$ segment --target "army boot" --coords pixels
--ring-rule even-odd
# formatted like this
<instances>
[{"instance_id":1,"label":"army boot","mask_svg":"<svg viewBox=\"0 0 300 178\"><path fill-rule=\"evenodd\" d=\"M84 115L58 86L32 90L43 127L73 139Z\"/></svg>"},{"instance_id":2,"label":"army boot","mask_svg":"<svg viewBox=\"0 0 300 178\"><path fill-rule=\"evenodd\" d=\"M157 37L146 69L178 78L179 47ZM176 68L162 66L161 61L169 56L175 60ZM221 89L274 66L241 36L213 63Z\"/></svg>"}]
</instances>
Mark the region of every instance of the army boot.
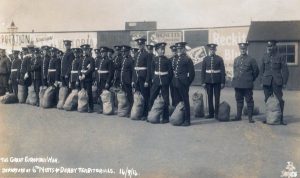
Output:
<instances>
[{"instance_id":1,"label":"army boot","mask_svg":"<svg viewBox=\"0 0 300 178\"><path fill-rule=\"evenodd\" d=\"M237 103L237 115L235 117L232 121L240 121L242 118L242 116L243 104Z\"/></svg>"},{"instance_id":2,"label":"army boot","mask_svg":"<svg viewBox=\"0 0 300 178\"><path fill-rule=\"evenodd\" d=\"M281 111L280 124L281 125L287 125L283 120L283 116L284 106L284 102L283 100L280 104Z\"/></svg>"},{"instance_id":3,"label":"army boot","mask_svg":"<svg viewBox=\"0 0 300 178\"><path fill-rule=\"evenodd\" d=\"M252 119L253 111L253 106L248 106L247 110L248 108L248 115L249 123L254 123L256 122Z\"/></svg>"}]
</instances>

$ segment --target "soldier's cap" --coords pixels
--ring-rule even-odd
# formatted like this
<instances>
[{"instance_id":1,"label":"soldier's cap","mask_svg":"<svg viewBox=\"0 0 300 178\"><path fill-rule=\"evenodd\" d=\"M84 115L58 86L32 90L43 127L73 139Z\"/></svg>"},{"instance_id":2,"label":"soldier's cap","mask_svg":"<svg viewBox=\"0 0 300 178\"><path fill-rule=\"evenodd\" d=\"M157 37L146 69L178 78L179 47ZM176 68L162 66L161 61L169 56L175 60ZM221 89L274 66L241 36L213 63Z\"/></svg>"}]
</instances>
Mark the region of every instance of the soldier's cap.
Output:
<instances>
[{"instance_id":1,"label":"soldier's cap","mask_svg":"<svg viewBox=\"0 0 300 178\"><path fill-rule=\"evenodd\" d=\"M247 43L238 43L240 49L244 49L248 47L250 45Z\"/></svg>"},{"instance_id":2,"label":"soldier's cap","mask_svg":"<svg viewBox=\"0 0 300 178\"><path fill-rule=\"evenodd\" d=\"M19 54L21 52L18 50L12 50L12 54ZM0 49L0 50L4 50L2 49Z\"/></svg>"},{"instance_id":3,"label":"soldier's cap","mask_svg":"<svg viewBox=\"0 0 300 178\"><path fill-rule=\"evenodd\" d=\"M136 41L138 45L145 44L146 41L148 41L144 38L139 38L134 40Z\"/></svg>"},{"instance_id":4,"label":"soldier's cap","mask_svg":"<svg viewBox=\"0 0 300 178\"><path fill-rule=\"evenodd\" d=\"M175 45L171 45L170 48L172 52L176 51L176 46Z\"/></svg>"},{"instance_id":5,"label":"soldier's cap","mask_svg":"<svg viewBox=\"0 0 300 178\"><path fill-rule=\"evenodd\" d=\"M117 51L121 50L122 46L116 45L115 44L114 49Z\"/></svg>"},{"instance_id":6,"label":"soldier's cap","mask_svg":"<svg viewBox=\"0 0 300 178\"><path fill-rule=\"evenodd\" d=\"M22 51L28 51L28 48L26 47L22 47Z\"/></svg>"},{"instance_id":7,"label":"soldier's cap","mask_svg":"<svg viewBox=\"0 0 300 178\"><path fill-rule=\"evenodd\" d=\"M99 48L100 50L100 52L108 52L109 48L105 46L103 46Z\"/></svg>"},{"instance_id":8,"label":"soldier's cap","mask_svg":"<svg viewBox=\"0 0 300 178\"><path fill-rule=\"evenodd\" d=\"M149 44L145 46L147 47L146 48L149 50L153 50L154 46L154 45Z\"/></svg>"},{"instance_id":9,"label":"soldier's cap","mask_svg":"<svg viewBox=\"0 0 300 178\"><path fill-rule=\"evenodd\" d=\"M50 47L50 51L53 52L58 52L58 49L55 47Z\"/></svg>"},{"instance_id":10,"label":"soldier's cap","mask_svg":"<svg viewBox=\"0 0 300 178\"><path fill-rule=\"evenodd\" d=\"M130 50L135 53L138 52L139 49L137 48L131 48Z\"/></svg>"},{"instance_id":11,"label":"soldier's cap","mask_svg":"<svg viewBox=\"0 0 300 178\"><path fill-rule=\"evenodd\" d=\"M30 50L34 50L35 46L34 48L34 45L29 45L26 47Z\"/></svg>"},{"instance_id":12,"label":"soldier's cap","mask_svg":"<svg viewBox=\"0 0 300 178\"><path fill-rule=\"evenodd\" d=\"M217 49L215 48L219 45L212 43L210 43L206 45L209 49Z\"/></svg>"},{"instance_id":13,"label":"soldier's cap","mask_svg":"<svg viewBox=\"0 0 300 178\"><path fill-rule=\"evenodd\" d=\"M45 45L46 46L41 46L41 49L44 50L49 50L51 48L49 46Z\"/></svg>"},{"instance_id":14,"label":"soldier's cap","mask_svg":"<svg viewBox=\"0 0 300 178\"><path fill-rule=\"evenodd\" d=\"M96 53L100 53L100 49L99 48L95 48L94 51Z\"/></svg>"},{"instance_id":15,"label":"soldier's cap","mask_svg":"<svg viewBox=\"0 0 300 178\"><path fill-rule=\"evenodd\" d=\"M63 40L64 45L71 45L72 41L70 40Z\"/></svg>"},{"instance_id":16,"label":"soldier's cap","mask_svg":"<svg viewBox=\"0 0 300 178\"><path fill-rule=\"evenodd\" d=\"M82 51L82 49L80 48L73 48L71 49L74 53L78 53Z\"/></svg>"},{"instance_id":17,"label":"soldier's cap","mask_svg":"<svg viewBox=\"0 0 300 178\"><path fill-rule=\"evenodd\" d=\"M79 47L83 50L92 50L92 49L89 44L84 44Z\"/></svg>"},{"instance_id":18,"label":"soldier's cap","mask_svg":"<svg viewBox=\"0 0 300 178\"><path fill-rule=\"evenodd\" d=\"M156 50L160 48L165 48L167 44L168 43L163 42L155 44L155 48Z\"/></svg>"},{"instance_id":19,"label":"soldier's cap","mask_svg":"<svg viewBox=\"0 0 300 178\"><path fill-rule=\"evenodd\" d=\"M123 52L131 50L131 47L126 45L122 45L121 48L122 53Z\"/></svg>"},{"instance_id":20,"label":"soldier's cap","mask_svg":"<svg viewBox=\"0 0 300 178\"><path fill-rule=\"evenodd\" d=\"M58 54L63 55L64 52L60 50L58 50Z\"/></svg>"},{"instance_id":21,"label":"soldier's cap","mask_svg":"<svg viewBox=\"0 0 300 178\"><path fill-rule=\"evenodd\" d=\"M185 42L177 42L179 43L175 43L176 48L178 49L185 48L185 47L187 43Z\"/></svg>"},{"instance_id":22,"label":"soldier's cap","mask_svg":"<svg viewBox=\"0 0 300 178\"><path fill-rule=\"evenodd\" d=\"M112 52L110 53L114 54L114 50L110 48L109 47L108 52Z\"/></svg>"},{"instance_id":23,"label":"soldier's cap","mask_svg":"<svg viewBox=\"0 0 300 178\"><path fill-rule=\"evenodd\" d=\"M40 53L40 48L34 48L34 52L36 53Z\"/></svg>"},{"instance_id":24,"label":"soldier's cap","mask_svg":"<svg viewBox=\"0 0 300 178\"><path fill-rule=\"evenodd\" d=\"M277 41L273 40L269 40L267 43L268 48L269 47L274 46L277 44Z\"/></svg>"}]
</instances>

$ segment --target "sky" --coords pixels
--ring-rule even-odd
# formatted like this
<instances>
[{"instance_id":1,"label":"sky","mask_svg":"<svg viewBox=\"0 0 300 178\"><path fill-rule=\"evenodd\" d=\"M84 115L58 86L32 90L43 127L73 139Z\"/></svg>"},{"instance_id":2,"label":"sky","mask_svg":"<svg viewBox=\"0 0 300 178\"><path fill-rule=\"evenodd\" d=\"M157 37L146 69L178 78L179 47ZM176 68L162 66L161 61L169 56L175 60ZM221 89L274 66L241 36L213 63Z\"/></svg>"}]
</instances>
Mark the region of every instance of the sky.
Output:
<instances>
[{"instance_id":1,"label":"sky","mask_svg":"<svg viewBox=\"0 0 300 178\"><path fill-rule=\"evenodd\" d=\"M158 29L191 28L219 27L228 26L240 26L249 25L251 21L261 21L300 20L300 0L0 0L0 32L6 32L12 20L15 22L19 32L29 32L33 30L36 32L57 31L74 31L125 30L125 22L156 21Z\"/></svg>"}]
</instances>

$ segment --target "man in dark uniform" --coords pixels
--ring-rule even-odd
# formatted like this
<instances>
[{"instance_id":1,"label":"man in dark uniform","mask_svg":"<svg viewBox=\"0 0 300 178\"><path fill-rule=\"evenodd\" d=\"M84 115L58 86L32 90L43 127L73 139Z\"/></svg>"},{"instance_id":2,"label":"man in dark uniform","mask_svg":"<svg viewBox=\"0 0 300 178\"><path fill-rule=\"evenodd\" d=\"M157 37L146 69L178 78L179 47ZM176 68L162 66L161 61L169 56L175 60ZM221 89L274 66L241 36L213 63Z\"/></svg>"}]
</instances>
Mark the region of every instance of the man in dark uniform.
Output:
<instances>
[{"instance_id":1,"label":"man in dark uniform","mask_svg":"<svg viewBox=\"0 0 300 178\"><path fill-rule=\"evenodd\" d=\"M175 65L175 62L177 59L178 58L176 46L175 45L171 45L170 48L172 52L172 56L169 60L171 61L172 67L173 69ZM172 104L173 107L177 107L175 106L177 105L179 101L178 100L178 96L175 96L174 93L174 87L172 81L170 84L170 89Z\"/></svg>"},{"instance_id":2,"label":"man in dark uniform","mask_svg":"<svg viewBox=\"0 0 300 178\"><path fill-rule=\"evenodd\" d=\"M28 47L23 47L22 49L22 53L23 57L21 58L22 62L21 63L19 83L20 85L25 86L25 93L27 93L27 86L28 88L31 84L31 77L30 73L31 67L31 55L30 55Z\"/></svg>"},{"instance_id":3,"label":"man in dark uniform","mask_svg":"<svg viewBox=\"0 0 300 178\"><path fill-rule=\"evenodd\" d=\"M225 68L223 59L220 56L216 55L216 49L217 45L215 44L208 44L207 46L209 49L210 54L203 59L202 66L201 76L202 78L202 85L207 91L208 96L209 114L206 118L213 118L217 119L218 115L220 99L220 95L221 91L225 86ZM215 96L215 107L214 109L213 100L213 96Z\"/></svg>"},{"instance_id":4,"label":"man in dark uniform","mask_svg":"<svg viewBox=\"0 0 300 178\"><path fill-rule=\"evenodd\" d=\"M114 50L110 48L108 48L107 56L110 60L114 60L113 59Z\"/></svg>"},{"instance_id":5,"label":"man in dark uniform","mask_svg":"<svg viewBox=\"0 0 300 178\"><path fill-rule=\"evenodd\" d=\"M130 49L131 47L125 45L121 47L121 49L122 57L120 75L120 84L122 89L125 93L131 108L133 104L133 100L132 87L131 85L132 81L132 75L134 71L133 70L134 63L133 59L129 53L130 53ZM129 114L127 117L128 117L131 115Z\"/></svg>"},{"instance_id":6,"label":"man in dark uniform","mask_svg":"<svg viewBox=\"0 0 300 178\"><path fill-rule=\"evenodd\" d=\"M8 89L9 89L8 82L10 74L10 69L11 67L10 60L6 55L5 49L0 49L0 96L5 94Z\"/></svg>"},{"instance_id":7,"label":"man in dark uniform","mask_svg":"<svg viewBox=\"0 0 300 178\"><path fill-rule=\"evenodd\" d=\"M113 86L117 88L120 87L120 75L122 63L122 57L121 46L114 46L115 52L116 50L116 55L115 55L113 60L114 68L114 73Z\"/></svg>"},{"instance_id":8,"label":"man in dark uniform","mask_svg":"<svg viewBox=\"0 0 300 178\"><path fill-rule=\"evenodd\" d=\"M253 89L254 85L253 83L258 76L259 72L258 66L256 60L247 54L247 51L248 43L238 43L239 47L241 54L241 55L234 59L233 74L232 85L235 89L235 96L237 104L237 114L234 120L239 121L237 120L241 120L242 112L244 104L244 98L245 98L247 105L248 114L248 118L250 123L254 123L255 122L252 118L253 109L254 107L253 94Z\"/></svg>"},{"instance_id":9,"label":"man in dark uniform","mask_svg":"<svg viewBox=\"0 0 300 178\"><path fill-rule=\"evenodd\" d=\"M114 73L113 68L113 61L108 58L107 54L109 49L106 47L100 47L99 51L95 52L98 53L100 52L101 56L99 59L98 57L95 64L96 78L97 85L98 91L98 96L100 96L104 89L109 89L111 85L111 83L113 76ZM100 108L98 113L102 113L103 111L102 102L100 99Z\"/></svg>"},{"instance_id":10,"label":"man in dark uniform","mask_svg":"<svg viewBox=\"0 0 300 178\"><path fill-rule=\"evenodd\" d=\"M49 86L54 85L57 87L60 79L60 66L61 62L57 55L57 54L59 50L57 48L53 47L51 47L50 50L51 57L49 63L48 70L48 74L47 78L48 80L48 84Z\"/></svg>"},{"instance_id":11,"label":"man in dark uniform","mask_svg":"<svg viewBox=\"0 0 300 178\"><path fill-rule=\"evenodd\" d=\"M273 94L277 97L279 101L282 114L280 120L280 124L282 125L286 125L286 124L283 120L284 103L282 89L285 88L288 80L289 75L289 71L287 65L286 59L277 52L276 43L276 41L269 41L267 44L267 54L264 55L262 59L261 71L262 75L262 83L264 91L265 98L265 102L267 102L268 98Z\"/></svg>"},{"instance_id":12,"label":"man in dark uniform","mask_svg":"<svg viewBox=\"0 0 300 178\"><path fill-rule=\"evenodd\" d=\"M62 61L63 55L64 54L63 51L62 51L58 49L57 54L57 58L61 61Z\"/></svg>"},{"instance_id":13,"label":"man in dark uniform","mask_svg":"<svg viewBox=\"0 0 300 178\"><path fill-rule=\"evenodd\" d=\"M60 79L62 83L62 87L68 86L69 82L69 79L71 71L72 62L74 58L74 55L71 49L71 45L72 41L68 40L65 40L63 41L66 49L65 53L62 56L61 64Z\"/></svg>"},{"instance_id":14,"label":"man in dark uniform","mask_svg":"<svg viewBox=\"0 0 300 178\"><path fill-rule=\"evenodd\" d=\"M192 59L187 56L186 51L186 42L179 42L175 44L175 45L177 49L178 58L176 58L174 62L174 66L172 66L173 70L173 76L174 76L172 80L174 88L174 94L179 97L178 98L178 102L183 101L184 105L184 113L185 111L184 117L184 121L182 125L180 126L189 126L190 124L190 111L189 92L189 88L191 84L194 79L195 75L194 65Z\"/></svg>"},{"instance_id":15,"label":"man in dark uniform","mask_svg":"<svg viewBox=\"0 0 300 178\"><path fill-rule=\"evenodd\" d=\"M130 50L130 54L133 59L135 60L137 53L139 50L138 48L133 48L133 46Z\"/></svg>"},{"instance_id":16,"label":"man in dark uniform","mask_svg":"<svg viewBox=\"0 0 300 178\"><path fill-rule=\"evenodd\" d=\"M154 53L153 49L154 51L154 45L151 44L147 44L146 46L146 50L149 54L151 56L151 60L150 63L152 63L152 61L154 58L155 57ZM152 73L150 73L151 75L147 76L151 78L148 80L149 84L149 89L151 89L152 85L152 76L153 78Z\"/></svg>"},{"instance_id":17,"label":"man in dark uniform","mask_svg":"<svg viewBox=\"0 0 300 178\"><path fill-rule=\"evenodd\" d=\"M50 48L49 46L48 46L43 46L41 47L43 55L42 56L42 64L41 62L42 70L41 74L42 80L42 86L48 87L46 86L48 86L48 82L46 81L48 81L47 77L48 73L48 70L50 58L50 53L49 55L50 51L49 52Z\"/></svg>"},{"instance_id":18,"label":"man in dark uniform","mask_svg":"<svg viewBox=\"0 0 300 178\"><path fill-rule=\"evenodd\" d=\"M37 98L37 106L39 106L39 92L41 84L41 79L42 61L40 53L40 49L38 48L36 48L34 49L35 53L33 59L32 57L31 66L31 71L32 81L34 86L34 90L36 94Z\"/></svg>"},{"instance_id":19,"label":"man in dark uniform","mask_svg":"<svg viewBox=\"0 0 300 178\"><path fill-rule=\"evenodd\" d=\"M82 49L78 48L73 48L72 50L74 54L75 59L72 61L71 72L70 79L70 83L69 88L74 89L78 89L78 90L80 89L79 80L79 76L81 61L80 52L81 54Z\"/></svg>"},{"instance_id":20,"label":"man in dark uniform","mask_svg":"<svg viewBox=\"0 0 300 178\"><path fill-rule=\"evenodd\" d=\"M83 59L81 63L80 68L79 79L81 83L81 86L87 91L89 103L89 107L88 112L90 113L94 112L94 105L92 92L93 74L93 73L95 69L95 60L92 58L91 53L92 49L89 44L85 44L80 46L83 51Z\"/></svg>"},{"instance_id":21,"label":"man in dark uniform","mask_svg":"<svg viewBox=\"0 0 300 178\"><path fill-rule=\"evenodd\" d=\"M173 76L172 65L171 61L166 57L164 56L166 43L158 43L155 45L155 49L158 55L158 56L153 59L152 62L151 68L152 84L150 95L150 99L149 110L150 111L153 105L154 101L157 97L160 92L165 102L165 103L163 111L163 118L162 123L168 123L169 121L169 107L168 109L169 103L169 85L171 81Z\"/></svg>"},{"instance_id":22,"label":"man in dark uniform","mask_svg":"<svg viewBox=\"0 0 300 178\"><path fill-rule=\"evenodd\" d=\"M134 40L136 41L139 48L139 50L136 55L135 57L134 64L134 70L132 82L133 89L134 87L136 91L140 91L144 99L145 104L144 105L144 109L142 117L140 120L146 120L148 115L148 106L150 91L149 87L149 83L151 79L150 74L151 76L151 60L152 62L151 55L150 56L148 52L145 51L145 45L146 39L142 38L141 38Z\"/></svg>"},{"instance_id":23,"label":"man in dark uniform","mask_svg":"<svg viewBox=\"0 0 300 178\"><path fill-rule=\"evenodd\" d=\"M20 51L16 50L12 50L13 58L11 66L11 72L9 80L9 84L11 85L12 91L17 97L18 91L18 84L20 72L21 66L21 62L22 62L20 58L19 59L19 55Z\"/></svg>"}]
</instances>

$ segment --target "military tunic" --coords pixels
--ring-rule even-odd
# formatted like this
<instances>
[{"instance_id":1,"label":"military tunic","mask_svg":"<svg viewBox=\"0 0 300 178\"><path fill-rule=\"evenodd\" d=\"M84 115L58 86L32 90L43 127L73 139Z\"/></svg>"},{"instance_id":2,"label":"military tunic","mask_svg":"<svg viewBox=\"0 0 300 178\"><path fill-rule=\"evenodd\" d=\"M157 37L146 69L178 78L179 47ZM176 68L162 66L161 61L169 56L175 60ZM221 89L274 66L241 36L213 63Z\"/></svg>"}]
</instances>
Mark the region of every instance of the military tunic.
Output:
<instances>
[{"instance_id":1,"label":"military tunic","mask_svg":"<svg viewBox=\"0 0 300 178\"><path fill-rule=\"evenodd\" d=\"M81 61L80 57L76 58L72 61L71 73L70 78L71 85L71 89L75 89L78 88L79 90L79 86L80 85L76 86L76 82L80 83L79 82L79 76Z\"/></svg>"},{"instance_id":2,"label":"military tunic","mask_svg":"<svg viewBox=\"0 0 300 178\"><path fill-rule=\"evenodd\" d=\"M130 105L131 108L133 104L133 99L132 88L131 84L132 80L133 70L134 62L131 56L129 54L128 56L124 56L122 60L121 59L120 81L121 87L124 92L125 92Z\"/></svg>"},{"instance_id":3,"label":"military tunic","mask_svg":"<svg viewBox=\"0 0 300 178\"><path fill-rule=\"evenodd\" d=\"M21 59L17 58L15 58L12 60L11 69L10 79L13 93L17 96L18 92L18 82L20 75L21 63L22 63Z\"/></svg>"},{"instance_id":4,"label":"military tunic","mask_svg":"<svg viewBox=\"0 0 300 178\"><path fill-rule=\"evenodd\" d=\"M62 86L67 86L69 82L69 78L71 73L72 62L74 59L75 58L73 52L71 50L67 50L63 55L61 59L61 63L60 70L62 71L60 71Z\"/></svg>"},{"instance_id":5,"label":"military tunic","mask_svg":"<svg viewBox=\"0 0 300 178\"><path fill-rule=\"evenodd\" d=\"M50 85L54 85L54 83L59 81L60 79L60 62L61 62L59 58L55 57L51 57L50 62L49 60L48 74L47 79L48 77L48 84Z\"/></svg>"},{"instance_id":6,"label":"military tunic","mask_svg":"<svg viewBox=\"0 0 300 178\"><path fill-rule=\"evenodd\" d=\"M39 92L42 81L41 82L41 77L42 65L41 67L42 60L40 56L35 56L37 57L32 58L31 65L31 70L32 80L38 101L37 104L39 104Z\"/></svg>"},{"instance_id":7,"label":"military tunic","mask_svg":"<svg viewBox=\"0 0 300 178\"><path fill-rule=\"evenodd\" d=\"M48 80L47 75L48 77L48 72L50 57L49 55L46 55L42 57L42 61L41 65L42 69L41 73L42 81L42 86L48 86Z\"/></svg>"}]
</instances>

